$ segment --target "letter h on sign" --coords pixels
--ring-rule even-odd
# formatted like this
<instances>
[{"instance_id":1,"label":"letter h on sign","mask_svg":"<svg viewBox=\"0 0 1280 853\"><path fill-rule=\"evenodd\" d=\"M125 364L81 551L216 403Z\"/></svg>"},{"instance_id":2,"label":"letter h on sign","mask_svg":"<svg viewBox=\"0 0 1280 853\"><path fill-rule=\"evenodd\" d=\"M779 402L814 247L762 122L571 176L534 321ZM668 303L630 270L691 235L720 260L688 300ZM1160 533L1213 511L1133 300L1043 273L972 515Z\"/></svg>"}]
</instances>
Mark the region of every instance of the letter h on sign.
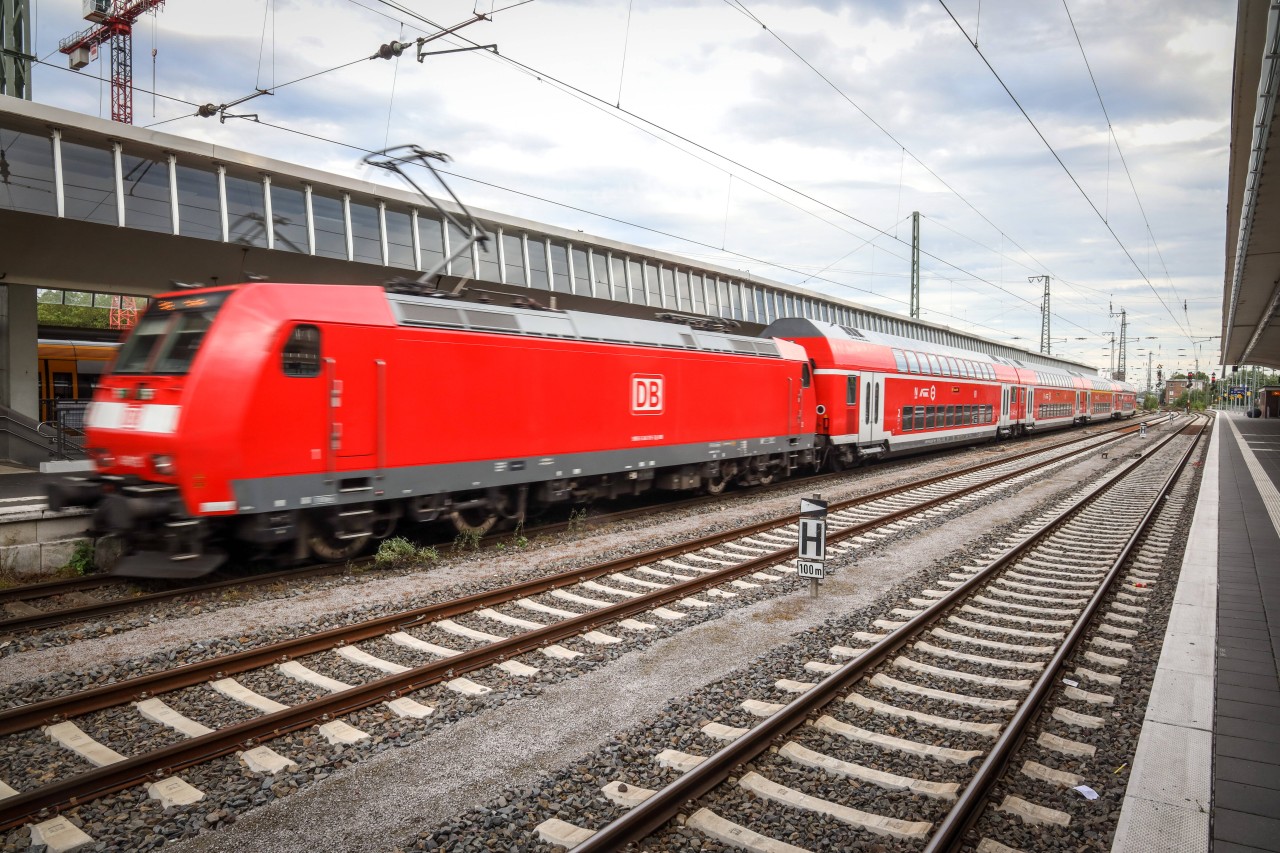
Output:
<instances>
[{"instance_id":1,"label":"letter h on sign","mask_svg":"<svg viewBox=\"0 0 1280 853\"><path fill-rule=\"evenodd\" d=\"M799 523L799 532L798 555L799 559L805 560L824 561L825 557L826 524L825 519L811 518L800 518Z\"/></svg>"},{"instance_id":2,"label":"letter h on sign","mask_svg":"<svg viewBox=\"0 0 1280 853\"><path fill-rule=\"evenodd\" d=\"M815 495L811 498L802 498L799 525L798 558L805 561L825 561L826 521L828 502Z\"/></svg>"}]
</instances>

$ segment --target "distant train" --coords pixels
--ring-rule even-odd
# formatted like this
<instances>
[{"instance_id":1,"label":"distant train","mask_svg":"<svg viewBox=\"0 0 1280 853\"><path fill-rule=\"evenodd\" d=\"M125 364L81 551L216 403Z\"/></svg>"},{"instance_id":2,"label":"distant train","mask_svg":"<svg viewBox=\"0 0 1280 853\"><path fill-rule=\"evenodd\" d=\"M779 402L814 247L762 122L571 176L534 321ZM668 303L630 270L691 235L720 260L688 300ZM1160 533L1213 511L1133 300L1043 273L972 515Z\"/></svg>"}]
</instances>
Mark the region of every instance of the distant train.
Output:
<instances>
[{"instance_id":1,"label":"distant train","mask_svg":"<svg viewBox=\"0 0 1280 853\"><path fill-rule=\"evenodd\" d=\"M90 341L39 339L38 344L38 390L40 401L40 421L53 421L57 419L58 404L90 401L100 379L108 369L119 348L119 343L94 342Z\"/></svg>"},{"instance_id":2,"label":"distant train","mask_svg":"<svg viewBox=\"0 0 1280 853\"><path fill-rule=\"evenodd\" d=\"M98 467L95 477L62 479L50 486L50 506L96 506L94 529L117 539L125 552L113 571L138 576L195 577L216 569L231 550L263 553L280 562L347 559L393 531L399 521L450 521L460 531L482 533L553 505L660 490L720 492L730 485L763 484L799 471L845 468L862 460L1108 418L1133 416L1136 396L1132 387L982 354L807 320L779 319L756 338L706 329L689 317L679 323L449 301L358 286L255 283L168 294L153 301L98 387L87 416L87 446Z\"/></svg>"}]
</instances>

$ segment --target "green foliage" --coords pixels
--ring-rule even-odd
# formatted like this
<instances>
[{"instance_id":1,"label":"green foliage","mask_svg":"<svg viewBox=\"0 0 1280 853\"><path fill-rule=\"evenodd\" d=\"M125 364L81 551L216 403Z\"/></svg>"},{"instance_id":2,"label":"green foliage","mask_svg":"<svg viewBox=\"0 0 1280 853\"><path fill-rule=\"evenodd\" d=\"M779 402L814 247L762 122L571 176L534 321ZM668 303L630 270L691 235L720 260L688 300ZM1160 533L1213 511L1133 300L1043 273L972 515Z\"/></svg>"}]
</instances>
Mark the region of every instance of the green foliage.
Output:
<instances>
[{"instance_id":1,"label":"green foliage","mask_svg":"<svg viewBox=\"0 0 1280 853\"><path fill-rule=\"evenodd\" d=\"M478 550L478 546L481 539L482 535L479 529L471 529L458 532L453 543L453 549L456 551L471 550L473 551Z\"/></svg>"},{"instance_id":2,"label":"green foliage","mask_svg":"<svg viewBox=\"0 0 1280 853\"><path fill-rule=\"evenodd\" d=\"M500 551L504 551L509 547L515 549L525 548L529 544L529 540L524 534L524 522L520 521L516 526L509 541L496 543L495 548Z\"/></svg>"},{"instance_id":3,"label":"green foliage","mask_svg":"<svg viewBox=\"0 0 1280 853\"><path fill-rule=\"evenodd\" d=\"M90 573L96 568L94 558L94 547L89 541L80 541L76 546L67 564L67 568L80 577Z\"/></svg>"},{"instance_id":4,"label":"green foliage","mask_svg":"<svg viewBox=\"0 0 1280 853\"><path fill-rule=\"evenodd\" d=\"M38 325L100 329L108 329L110 316L108 308L97 308L85 306L37 303L37 321Z\"/></svg>"},{"instance_id":5,"label":"green foliage","mask_svg":"<svg viewBox=\"0 0 1280 853\"><path fill-rule=\"evenodd\" d=\"M1159 400L1156 394L1148 392L1145 395L1142 401L1142 408L1147 411L1153 411L1159 408Z\"/></svg>"},{"instance_id":6,"label":"green foliage","mask_svg":"<svg viewBox=\"0 0 1280 853\"><path fill-rule=\"evenodd\" d=\"M1202 390L1193 390L1191 391L1185 391L1175 400L1171 403L1171 407L1175 409L1189 408L1196 411L1202 411L1206 408L1207 402L1206 392Z\"/></svg>"},{"instance_id":7,"label":"green foliage","mask_svg":"<svg viewBox=\"0 0 1280 853\"><path fill-rule=\"evenodd\" d=\"M587 527L587 510L583 508L573 510L570 514L568 521L568 532L571 534L577 534L585 531Z\"/></svg>"},{"instance_id":8,"label":"green foliage","mask_svg":"<svg viewBox=\"0 0 1280 853\"><path fill-rule=\"evenodd\" d=\"M402 537L394 537L383 541L379 546L374 558L375 565L380 568L402 568L414 565L435 563L439 558L439 554L434 547L426 546L420 547Z\"/></svg>"}]
</instances>

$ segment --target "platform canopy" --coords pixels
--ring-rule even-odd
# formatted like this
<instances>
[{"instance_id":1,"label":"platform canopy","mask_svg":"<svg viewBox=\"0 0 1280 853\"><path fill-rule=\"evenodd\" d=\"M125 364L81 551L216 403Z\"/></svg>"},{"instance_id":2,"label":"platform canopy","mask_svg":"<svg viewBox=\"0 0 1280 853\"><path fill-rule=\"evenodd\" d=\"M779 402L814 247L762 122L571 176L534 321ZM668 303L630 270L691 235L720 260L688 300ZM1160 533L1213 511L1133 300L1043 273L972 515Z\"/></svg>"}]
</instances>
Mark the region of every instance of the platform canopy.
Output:
<instances>
[{"instance_id":1,"label":"platform canopy","mask_svg":"<svg viewBox=\"0 0 1280 853\"><path fill-rule=\"evenodd\" d=\"M1222 343L1223 363L1280 367L1280 152L1275 140L1275 116L1280 87L1280 0L1239 0L1232 99L1231 144L1228 194Z\"/></svg>"}]
</instances>

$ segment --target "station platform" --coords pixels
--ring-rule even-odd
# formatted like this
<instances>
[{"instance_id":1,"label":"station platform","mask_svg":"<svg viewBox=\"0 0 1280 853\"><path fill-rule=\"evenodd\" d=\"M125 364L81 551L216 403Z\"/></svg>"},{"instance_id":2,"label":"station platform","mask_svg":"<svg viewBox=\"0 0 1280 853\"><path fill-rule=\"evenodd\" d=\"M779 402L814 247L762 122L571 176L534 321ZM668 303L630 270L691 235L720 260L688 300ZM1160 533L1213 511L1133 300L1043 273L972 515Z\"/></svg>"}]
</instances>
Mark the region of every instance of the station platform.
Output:
<instances>
[{"instance_id":1,"label":"station platform","mask_svg":"<svg viewBox=\"0 0 1280 853\"><path fill-rule=\"evenodd\" d=\"M45 504L45 485L53 476L32 469L12 466L0 463L0 512L7 507L21 506L25 509L31 506L41 506Z\"/></svg>"},{"instance_id":2,"label":"station platform","mask_svg":"<svg viewBox=\"0 0 1280 853\"><path fill-rule=\"evenodd\" d=\"M1174 851L1228 853L1280 850L1280 528L1280 419L1250 419L1241 412L1218 411L1169 623L1112 852Z\"/></svg>"}]
</instances>

